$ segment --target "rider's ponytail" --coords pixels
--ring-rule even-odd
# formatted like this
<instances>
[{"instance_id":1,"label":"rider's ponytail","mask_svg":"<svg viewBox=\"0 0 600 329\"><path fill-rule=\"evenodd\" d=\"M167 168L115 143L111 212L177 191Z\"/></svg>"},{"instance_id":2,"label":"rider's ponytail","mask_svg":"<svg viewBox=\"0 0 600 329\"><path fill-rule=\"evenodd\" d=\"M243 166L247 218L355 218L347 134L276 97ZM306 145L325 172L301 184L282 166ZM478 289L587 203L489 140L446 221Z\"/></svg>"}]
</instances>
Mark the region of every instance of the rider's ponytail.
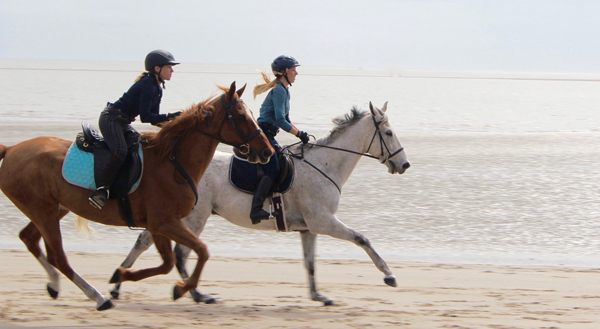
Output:
<instances>
[{"instance_id":1,"label":"rider's ponytail","mask_svg":"<svg viewBox=\"0 0 600 329\"><path fill-rule=\"evenodd\" d=\"M149 75L149 72L144 72L140 74L134 81L134 83L138 82L139 81L144 77Z\"/></svg>"},{"instance_id":2,"label":"rider's ponytail","mask_svg":"<svg viewBox=\"0 0 600 329\"><path fill-rule=\"evenodd\" d=\"M135 83L139 81L143 78L152 74L159 82L159 83L163 83L162 84L163 89L167 89L165 87L165 81L162 80L159 75L155 73L153 74L149 72L143 72L134 80L134 84Z\"/></svg>"},{"instance_id":3,"label":"rider's ponytail","mask_svg":"<svg viewBox=\"0 0 600 329\"><path fill-rule=\"evenodd\" d=\"M260 84L255 86L253 91L254 97L255 99L257 95L258 95L263 93L273 88L277 85L278 79L270 80L266 73L259 71L261 74L265 82L264 84Z\"/></svg>"}]
</instances>

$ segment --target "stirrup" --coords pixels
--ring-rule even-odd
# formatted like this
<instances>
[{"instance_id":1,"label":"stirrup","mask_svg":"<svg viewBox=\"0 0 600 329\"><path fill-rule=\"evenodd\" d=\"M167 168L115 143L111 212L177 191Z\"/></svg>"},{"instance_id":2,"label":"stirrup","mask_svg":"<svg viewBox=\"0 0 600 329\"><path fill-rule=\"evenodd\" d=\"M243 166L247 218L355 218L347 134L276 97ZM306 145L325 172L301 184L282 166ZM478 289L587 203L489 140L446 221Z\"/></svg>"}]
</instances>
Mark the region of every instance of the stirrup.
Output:
<instances>
[{"instance_id":1,"label":"stirrup","mask_svg":"<svg viewBox=\"0 0 600 329\"><path fill-rule=\"evenodd\" d=\"M88 200L91 206L97 209L101 210L105 205L109 197L109 190L105 187L99 187L98 189L94 191L90 197L89 196ZM106 195L103 194L105 193Z\"/></svg>"},{"instance_id":2,"label":"stirrup","mask_svg":"<svg viewBox=\"0 0 600 329\"><path fill-rule=\"evenodd\" d=\"M259 224L261 221L266 220L271 220L278 216L280 214L279 213L275 211L270 213L264 210L265 209L259 209L261 210L254 214L252 212L250 215L251 220L253 225Z\"/></svg>"}]
</instances>

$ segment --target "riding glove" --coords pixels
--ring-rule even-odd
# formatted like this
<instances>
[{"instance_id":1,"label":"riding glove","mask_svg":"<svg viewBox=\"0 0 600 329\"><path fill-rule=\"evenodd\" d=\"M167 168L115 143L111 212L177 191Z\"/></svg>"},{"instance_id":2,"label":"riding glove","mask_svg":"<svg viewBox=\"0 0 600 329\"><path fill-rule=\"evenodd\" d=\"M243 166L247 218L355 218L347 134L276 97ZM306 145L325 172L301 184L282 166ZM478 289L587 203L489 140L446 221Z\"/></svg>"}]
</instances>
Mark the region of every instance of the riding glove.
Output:
<instances>
[{"instance_id":1,"label":"riding glove","mask_svg":"<svg viewBox=\"0 0 600 329\"><path fill-rule=\"evenodd\" d=\"M179 111L175 112L167 114L167 119L171 120L172 119L182 114L182 111Z\"/></svg>"},{"instance_id":2,"label":"riding glove","mask_svg":"<svg viewBox=\"0 0 600 329\"><path fill-rule=\"evenodd\" d=\"M301 140L303 144L307 144L309 141L309 136L307 132L302 131L298 131L297 135L295 136L297 137Z\"/></svg>"}]
</instances>

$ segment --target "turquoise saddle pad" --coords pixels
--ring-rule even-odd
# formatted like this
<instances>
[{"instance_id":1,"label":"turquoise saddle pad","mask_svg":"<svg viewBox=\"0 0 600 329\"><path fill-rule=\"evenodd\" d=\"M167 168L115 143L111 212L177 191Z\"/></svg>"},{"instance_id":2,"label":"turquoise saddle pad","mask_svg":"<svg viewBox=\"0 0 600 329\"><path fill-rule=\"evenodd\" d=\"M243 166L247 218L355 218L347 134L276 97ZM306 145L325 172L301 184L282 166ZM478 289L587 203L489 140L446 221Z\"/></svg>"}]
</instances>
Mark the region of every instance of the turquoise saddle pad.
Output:
<instances>
[{"instance_id":1,"label":"turquoise saddle pad","mask_svg":"<svg viewBox=\"0 0 600 329\"><path fill-rule=\"evenodd\" d=\"M94 191L97 188L94 176L94 157L93 153L85 152L81 150L73 143L67 152L65 160L63 164L62 173L65 180L71 184ZM142 176L141 174L140 177L130 190L129 193L135 191L138 186ZM142 149L140 146L137 150L143 165Z\"/></svg>"}]
</instances>

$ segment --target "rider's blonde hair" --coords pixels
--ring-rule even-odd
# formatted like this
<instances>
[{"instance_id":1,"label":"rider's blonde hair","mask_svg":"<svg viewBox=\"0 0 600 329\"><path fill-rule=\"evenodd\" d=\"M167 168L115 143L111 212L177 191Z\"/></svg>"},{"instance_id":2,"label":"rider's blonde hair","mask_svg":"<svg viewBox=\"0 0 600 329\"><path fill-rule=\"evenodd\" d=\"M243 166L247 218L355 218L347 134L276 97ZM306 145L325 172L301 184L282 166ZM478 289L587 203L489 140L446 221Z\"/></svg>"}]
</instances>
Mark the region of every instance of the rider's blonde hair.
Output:
<instances>
[{"instance_id":1,"label":"rider's blonde hair","mask_svg":"<svg viewBox=\"0 0 600 329\"><path fill-rule=\"evenodd\" d=\"M253 91L254 99L258 95L270 90L276 86L280 76L284 75L283 74L282 72L277 72L273 71L273 74L274 72L276 78L273 80L270 79L267 74L261 71L258 72L262 75L262 77L265 82L264 84L259 84L255 86Z\"/></svg>"},{"instance_id":2,"label":"rider's blonde hair","mask_svg":"<svg viewBox=\"0 0 600 329\"><path fill-rule=\"evenodd\" d=\"M155 71L154 73L146 71L147 72L143 72L139 75L138 75L134 81L134 83L136 83L146 76L152 75L159 81L161 81L157 73ZM162 82L163 86L163 89L167 89L165 87L164 81Z\"/></svg>"},{"instance_id":3,"label":"rider's blonde hair","mask_svg":"<svg viewBox=\"0 0 600 329\"><path fill-rule=\"evenodd\" d=\"M142 73L138 76L137 77L134 81L134 83L135 83L141 80L141 79L149 74L148 72L144 72Z\"/></svg>"}]
</instances>

